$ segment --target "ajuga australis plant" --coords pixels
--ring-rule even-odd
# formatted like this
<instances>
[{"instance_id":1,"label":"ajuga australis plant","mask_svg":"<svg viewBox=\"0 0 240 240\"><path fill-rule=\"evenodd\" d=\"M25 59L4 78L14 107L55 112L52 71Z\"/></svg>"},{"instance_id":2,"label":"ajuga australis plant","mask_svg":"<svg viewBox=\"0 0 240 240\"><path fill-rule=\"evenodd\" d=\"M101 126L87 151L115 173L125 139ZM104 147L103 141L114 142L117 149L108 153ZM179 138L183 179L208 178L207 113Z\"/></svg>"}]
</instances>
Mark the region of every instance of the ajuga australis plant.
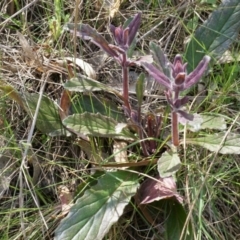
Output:
<instances>
[{"instance_id":1,"label":"ajuga australis plant","mask_svg":"<svg viewBox=\"0 0 240 240\"><path fill-rule=\"evenodd\" d=\"M180 98L180 92L186 90L190 88L199 81L207 69L210 58L209 56L205 56L195 69L189 74L187 74L186 69L187 63L183 64L182 57L177 54L172 65L169 61L163 54L163 62L165 69L168 69L167 74L165 74L159 69L152 64L148 63L144 63L142 64L147 71L159 84L163 85L166 89L165 94L168 102L171 107L172 115L171 113L172 123L172 142L174 146L179 146L178 115L179 115L184 119L188 121L193 121L193 115L190 114L181 109L189 100L187 96Z\"/></svg>"},{"instance_id":2,"label":"ajuga australis plant","mask_svg":"<svg viewBox=\"0 0 240 240\"><path fill-rule=\"evenodd\" d=\"M139 62L131 59L128 56L128 51L133 43L136 37L137 32L139 28L141 20L141 13L137 13L131 21L126 27L116 27L110 24L110 30L113 36L115 43L115 45L109 43L95 30L88 25L82 24L77 26L76 35L84 39L89 40L102 49L110 56L114 58L121 67L122 69L123 97L124 104L123 107L125 113L137 130L140 140L142 140L147 137L158 137L158 135L151 133L159 133L158 127L160 127L160 123L161 121L159 117L155 117L154 120L150 116L147 122L148 126L149 126L147 132L151 134L146 136L143 126L141 122L141 107L139 107L138 111L133 110L129 101L129 67L133 65L139 65ZM140 141L142 148L143 154L147 156L155 150L156 146L150 141ZM74 24L67 24L65 28L73 33L75 28ZM157 125L157 130L153 132L153 124L156 128Z\"/></svg>"},{"instance_id":3,"label":"ajuga australis plant","mask_svg":"<svg viewBox=\"0 0 240 240\"><path fill-rule=\"evenodd\" d=\"M84 39L90 40L96 45L105 51L110 56L114 58L120 65L122 69L123 96L124 104L123 108L125 113L131 120L133 124L137 127L140 140L149 137L158 137L158 135L151 135L151 133L155 132L159 133L159 129L161 121L159 117L154 118L154 124L159 126L153 131L152 126L152 116L147 116L147 128L145 132L143 126L141 119L141 108L137 111L133 110L129 101L129 66L141 64L155 80L166 88L165 94L172 111L171 115L172 117L172 142L174 146L179 146L178 115L182 118L192 122L194 116L181 109L188 101L188 97L180 98L180 92L190 88L201 79L207 67L210 60L210 56L205 56L196 68L196 69L189 74L187 74L186 69L187 63L183 64L182 58L179 54L175 58L173 64L169 62L166 56L161 51L159 47L157 55L162 54L162 65L159 69L155 66L152 63L146 62L143 57L139 62L128 58L128 51L135 38L140 25L141 17L141 13L137 13L127 27L116 27L110 24L110 30L113 36L115 43L115 45L110 44L95 30L88 25L82 24L77 26L76 35ZM141 141L141 144L144 155L147 156L151 153L153 153L156 147L153 142ZM75 27L74 24L67 24L66 29L74 32ZM163 67L166 73L163 73L160 69Z\"/></svg>"}]
</instances>

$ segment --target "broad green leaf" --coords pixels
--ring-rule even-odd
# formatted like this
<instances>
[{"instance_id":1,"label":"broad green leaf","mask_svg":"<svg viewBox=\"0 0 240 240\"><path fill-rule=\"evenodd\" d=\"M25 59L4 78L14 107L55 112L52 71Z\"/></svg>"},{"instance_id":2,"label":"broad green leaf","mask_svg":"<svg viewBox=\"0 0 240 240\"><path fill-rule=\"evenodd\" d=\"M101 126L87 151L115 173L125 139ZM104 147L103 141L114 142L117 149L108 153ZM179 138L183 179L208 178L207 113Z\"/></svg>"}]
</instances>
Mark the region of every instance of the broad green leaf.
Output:
<instances>
[{"instance_id":1,"label":"broad green leaf","mask_svg":"<svg viewBox=\"0 0 240 240\"><path fill-rule=\"evenodd\" d=\"M126 128L122 128L119 130L118 126L118 122L111 118L106 116L104 116L98 113L94 114L95 113L86 113L88 112L81 114L75 114L68 117L64 119L63 124L69 129L73 131L77 134L78 133L90 136L103 137L111 137L119 139L132 140L134 139L134 135Z\"/></svg>"},{"instance_id":2,"label":"broad green leaf","mask_svg":"<svg viewBox=\"0 0 240 240\"><path fill-rule=\"evenodd\" d=\"M129 202L131 198L136 192L138 186L137 175L126 171L117 171L115 172L108 172L100 177L97 184L91 188L85 191L84 195L78 199L75 205L71 208L67 217L59 225L55 232L55 240L101 240L108 232L113 224L118 221L119 218L123 213L125 207Z\"/></svg>"},{"instance_id":3,"label":"broad green leaf","mask_svg":"<svg viewBox=\"0 0 240 240\"><path fill-rule=\"evenodd\" d=\"M138 78L136 84L136 94L138 101L138 106L141 106L142 104L144 94L145 78L145 74L143 73L141 73Z\"/></svg>"},{"instance_id":4,"label":"broad green leaf","mask_svg":"<svg viewBox=\"0 0 240 240\"><path fill-rule=\"evenodd\" d=\"M190 138L186 139L186 143L189 144L193 144L201 146L211 151L215 152L219 151L219 153L226 154L240 154L240 136L239 134L229 133L226 138L222 145L221 144L224 138L226 133L216 133L218 134L207 135L204 137L194 138Z\"/></svg>"},{"instance_id":5,"label":"broad green leaf","mask_svg":"<svg viewBox=\"0 0 240 240\"><path fill-rule=\"evenodd\" d=\"M74 98L72 102L71 108L73 113L83 113L87 112L92 113L99 113L105 116L106 116L110 117L119 122L123 122L126 121L126 117L124 115L123 111L120 111L117 105L112 101L101 96L96 97L91 95L82 95Z\"/></svg>"},{"instance_id":6,"label":"broad green leaf","mask_svg":"<svg viewBox=\"0 0 240 240\"><path fill-rule=\"evenodd\" d=\"M187 128L191 131L196 132L200 130L201 129L211 129L222 130L226 130L226 122L224 117L220 116L216 116L208 114L194 114L194 118L193 121L188 121L187 126Z\"/></svg>"},{"instance_id":7,"label":"broad green leaf","mask_svg":"<svg viewBox=\"0 0 240 240\"><path fill-rule=\"evenodd\" d=\"M169 177L171 176L178 171L181 165L180 159L177 153L173 152L170 153L166 151L162 155L159 159L157 164L158 166L158 170L160 177L165 178L165 177Z\"/></svg>"},{"instance_id":8,"label":"broad green leaf","mask_svg":"<svg viewBox=\"0 0 240 240\"><path fill-rule=\"evenodd\" d=\"M58 108L57 106L52 100L45 96L43 96L41 102L37 118L36 126L38 130L40 130L42 133L50 135L50 136L69 135L70 133L66 131L61 122L61 120L58 112ZM26 104L26 109L30 116L33 117L36 109L37 103L39 98L39 94L26 94L25 92Z\"/></svg>"},{"instance_id":9,"label":"broad green leaf","mask_svg":"<svg viewBox=\"0 0 240 240\"><path fill-rule=\"evenodd\" d=\"M194 35L188 45L185 57L188 63L188 72L192 71L206 54L210 55L214 59L219 59L222 55L236 39L239 33L240 27L240 0L225 0L219 6L210 16L203 24L202 26L197 29Z\"/></svg>"},{"instance_id":10,"label":"broad green leaf","mask_svg":"<svg viewBox=\"0 0 240 240\"><path fill-rule=\"evenodd\" d=\"M64 86L64 88L70 91L80 92L84 92L101 91L106 91L110 92L119 96L119 93L113 89L104 84L89 78L83 76L82 78L73 78L65 83Z\"/></svg>"},{"instance_id":11,"label":"broad green leaf","mask_svg":"<svg viewBox=\"0 0 240 240\"><path fill-rule=\"evenodd\" d=\"M165 200L165 206L164 210L166 218L165 219L166 228L165 233L165 238L163 239L170 240L179 240L183 230L187 218L187 214L185 210L181 204L177 201L174 199L170 199L172 200ZM193 238L192 229L190 223L189 223L186 229L183 234L181 239L186 240L191 240L195 238Z\"/></svg>"},{"instance_id":12,"label":"broad green leaf","mask_svg":"<svg viewBox=\"0 0 240 240\"><path fill-rule=\"evenodd\" d=\"M58 113L58 109L54 102L45 96L43 96L37 118L36 126L42 133L47 134L51 136L64 135L69 135L70 133L66 131L61 123L61 121ZM4 91L8 96L10 98L15 101L22 107L27 111L31 118L34 115L39 97L39 95L37 94L31 94L25 93L23 98L11 85L6 84L4 81L0 80L0 90Z\"/></svg>"},{"instance_id":13,"label":"broad green leaf","mask_svg":"<svg viewBox=\"0 0 240 240\"><path fill-rule=\"evenodd\" d=\"M201 0L201 3L205 3L209 4L214 5L217 3L217 0Z\"/></svg>"}]
</instances>

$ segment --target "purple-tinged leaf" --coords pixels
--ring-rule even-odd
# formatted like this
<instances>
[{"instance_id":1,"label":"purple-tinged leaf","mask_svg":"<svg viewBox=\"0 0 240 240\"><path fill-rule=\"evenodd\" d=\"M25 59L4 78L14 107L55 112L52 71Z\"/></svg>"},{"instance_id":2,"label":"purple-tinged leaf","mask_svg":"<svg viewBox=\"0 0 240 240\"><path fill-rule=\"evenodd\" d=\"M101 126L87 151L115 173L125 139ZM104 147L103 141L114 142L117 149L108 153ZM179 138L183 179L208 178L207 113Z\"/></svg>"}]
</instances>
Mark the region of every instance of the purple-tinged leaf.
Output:
<instances>
[{"instance_id":1,"label":"purple-tinged leaf","mask_svg":"<svg viewBox=\"0 0 240 240\"><path fill-rule=\"evenodd\" d=\"M167 88L167 89L171 89L171 83L170 79L166 76L153 65L145 62L143 63L142 64L142 65L149 74L150 75L160 84L161 84Z\"/></svg>"},{"instance_id":2,"label":"purple-tinged leaf","mask_svg":"<svg viewBox=\"0 0 240 240\"><path fill-rule=\"evenodd\" d=\"M115 45L109 44L110 47L116 52L120 53L121 54L125 53L125 50L120 47ZM121 59L121 56L116 57L118 58L114 58L117 59Z\"/></svg>"},{"instance_id":3,"label":"purple-tinged leaf","mask_svg":"<svg viewBox=\"0 0 240 240\"><path fill-rule=\"evenodd\" d=\"M187 96L184 97L180 99L177 99L173 104L176 109L178 109L188 103L189 99Z\"/></svg>"},{"instance_id":4,"label":"purple-tinged leaf","mask_svg":"<svg viewBox=\"0 0 240 240\"><path fill-rule=\"evenodd\" d=\"M87 24L77 24L77 25L70 23L69 23L65 25L65 30L67 30L74 34L75 30L75 26L76 28L76 35L80 37L85 40L89 40L102 49L111 56L114 57L118 57L118 54L110 47L108 43L97 31Z\"/></svg>"},{"instance_id":5,"label":"purple-tinged leaf","mask_svg":"<svg viewBox=\"0 0 240 240\"><path fill-rule=\"evenodd\" d=\"M137 41L136 39L136 35L135 37L131 43L131 44L132 45L128 46L127 53L128 58L132 58L134 50L136 46ZM129 25L133 19L133 17L129 17L131 18L127 19L123 25L123 27L124 29L129 28ZM128 39L127 41L127 46L128 44ZM128 33L128 37L129 39L129 35Z\"/></svg>"},{"instance_id":6,"label":"purple-tinged leaf","mask_svg":"<svg viewBox=\"0 0 240 240\"><path fill-rule=\"evenodd\" d=\"M204 56L204 57L195 69L187 76L185 80L185 84L184 88L185 90L189 88L193 85L197 83L201 78L204 74L207 68L211 58L208 56Z\"/></svg>"},{"instance_id":7,"label":"purple-tinged leaf","mask_svg":"<svg viewBox=\"0 0 240 240\"><path fill-rule=\"evenodd\" d=\"M141 13L136 14L135 16L128 26L129 30L128 42L128 46L130 46L134 39L140 26L141 20Z\"/></svg>"},{"instance_id":8,"label":"purple-tinged leaf","mask_svg":"<svg viewBox=\"0 0 240 240\"><path fill-rule=\"evenodd\" d=\"M179 114L178 120L182 125L186 125L190 127L190 126L194 129L196 129L193 131L198 132L196 131L200 130L201 125L203 121L201 116L198 114L194 113L193 116L193 120L191 121L188 120ZM191 132L191 129L190 130Z\"/></svg>"},{"instance_id":9,"label":"purple-tinged leaf","mask_svg":"<svg viewBox=\"0 0 240 240\"><path fill-rule=\"evenodd\" d=\"M144 181L141 185L138 192L139 194L140 200L140 204L148 204L152 202L157 201L168 198L175 197L182 204L183 200L181 196L177 193L176 184L173 178L174 177L170 177L162 178L158 175L155 179L149 178Z\"/></svg>"},{"instance_id":10,"label":"purple-tinged leaf","mask_svg":"<svg viewBox=\"0 0 240 240\"><path fill-rule=\"evenodd\" d=\"M193 115L186 112L182 110L177 110L177 113L182 117L189 121L193 121L194 117Z\"/></svg>"},{"instance_id":11,"label":"purple-tinged leaf","mask_svg":"<svg viewBox=\"0 0 240 240\"><path fill-rule=\"evenodd\" d=\"M117 45L122 46L120 47L124 47L125 43L124 45L124 29L121 27L116 27L112 25L110 25L110 30L112 33L115 41Z\"/></svg>"},{"instance_id":12,"label":"purple-tinged leaf","mask_svg":"<svg viewBox=\"0 0 240 240\"><path fill-rule=\"evenodd\" d=\"M123 28L121 27L116 27L115 29L114 36L115 40L118 45L123 45Z\"/></svg>"},{"instance_id":13,"label":"purple-tinged leaf","mask_svg":"<svg viewBox=\"0 0 240 240\"><path fill-rule=\"evenodd\" d=\"M126 47L128 43L129 32L129 28L125 28L127 29L124 29L123 34L123 42Z\"/></svg>"}]
</instances>

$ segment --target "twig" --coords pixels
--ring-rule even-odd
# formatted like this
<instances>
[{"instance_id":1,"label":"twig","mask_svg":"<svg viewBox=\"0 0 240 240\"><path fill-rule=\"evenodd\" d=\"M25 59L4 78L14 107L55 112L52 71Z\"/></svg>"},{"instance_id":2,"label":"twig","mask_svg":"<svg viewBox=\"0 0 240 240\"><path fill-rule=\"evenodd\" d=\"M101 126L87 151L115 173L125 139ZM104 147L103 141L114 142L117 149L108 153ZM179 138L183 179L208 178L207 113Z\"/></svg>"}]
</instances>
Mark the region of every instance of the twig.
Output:
<instances>
[{"instance_id":1,"label":"twig","mask_svg":"<svg viewBox=\"0 0 240 240\"><path fill-rule=\"evenodd\" d=\"M19 195L19 205L20 209L23 209L24 207L23 185L23 174L26 181L27 186L30 190L32 188L31 187L27 179L28 179L27 175L25 171L26 165L25 166L29 148L31 146L31 142L33 134L37 119L40 106L43 94L48 77L50 73L49 71L45 79L45 75L44 73L42 79L44 79L40 90L39 97L36 108L33 118L32 124L28 135L27 141L25 145L25 149L23 154L22 161L20 166L19 181L20 186ZM37 198L33 193L31 190L30 192L34 201L36 205L39 210L39 213L41 217L46 228L47 229L49 228L48 227L43 215L41 211L40 212L40 207ZM21 229L23 233L24 239L26 239L26 236L24 222L24 212L20 210L21 224Z\"/></svg>"}]
</instances>

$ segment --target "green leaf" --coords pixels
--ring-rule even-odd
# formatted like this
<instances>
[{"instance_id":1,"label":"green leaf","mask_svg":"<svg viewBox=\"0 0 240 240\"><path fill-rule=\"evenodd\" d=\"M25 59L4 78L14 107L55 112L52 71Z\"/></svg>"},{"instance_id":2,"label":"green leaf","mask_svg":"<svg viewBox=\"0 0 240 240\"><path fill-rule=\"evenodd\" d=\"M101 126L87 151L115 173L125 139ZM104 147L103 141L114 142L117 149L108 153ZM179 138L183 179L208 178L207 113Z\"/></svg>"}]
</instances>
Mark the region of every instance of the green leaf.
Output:
<instances>
[{"instance_id":1,"label":"green leaf","mask_svg":"<svg viewBox=\"0 0 240 240\"><path fill-rule=\"evenodd\" d=\"M166 56L162 50L159 45L155 44L154 42L150 42L150 43L149 47L153 56L154 60L156 63L158 67L166 76L171 77L171 68L169 64L169 61Z\"/></svg>"},{"instance_id":2,"label":"green leaf","mask_svg":"<svg viewBox=\"0 0 240 240\"><path fill-rule=\"evenodd\" d=\"M185 210L181 204L177 201L173 199L169 200L165 200L165 207L164 211L166 216L165 221L166 226L165 237L164 239L169 240L179 240L181 235L187 218L187 214ZM192 229L190 223L189 223L187 228L186 229L183 234L183 238L180 238L186 240L191 240L195 238L193 238Z\"/></svg>"},{"instance_id":3,"label":"green leaf","mask_svg":"<svg viewBox=\"0 0 240 240\"><path fill-rule=\"evenodd\" d=\"M106 116L110 117L119 122L119 121L122 122L126 121L126 117L124 116L123 111L119 111L119 109L117 105L112 101L110 101L110 100L100 96L96 97L89 95L82 95L74 98L73 101L71 108L73 113L83 113L87 112L92 113L99 113L105 116Z\"/></svg>"},{"instance_id":4,"label":"green leaf","mask_svg":"<svg viewBox=\"0 0 240 240\"><path fill-rule=\"evenodd\" d=\"M88 179L82 182L78 185L75 193L74 194L75 199L77 196L78 198L83 196L85 191L86 190L91 188L95 185L97 184L98 180L98 178L105 174L105 172L101 171L96 171L94 174L89 176Z\"/></svg>"},{"instance_id":5,"label":"green leaf","mask_svg":"<svg viewBox=\"0 0 240 240\"><path fill-rule=\"evenodd\" d=\"M181 165L180 159L177 153L176 152L172 152L170 153L166 151L162 155L159 159L157 164L158 166L158 170L160 177L165 178L165 177L169 177L171 176L178 171Z\"/></svg>"},{"instance_id":6,"label":"green leaf","mask_svg":"<svg viewBox=\"0 0 240 240\"><path fill-rule=\"evenodd\" d=\"M85 78L81 77L83 78L73 78L65 83L64 86L64 88L70 91L80 92L84 92L91 91L89 92L96 91L107 90L108 88L106 85L99 82L86 77Z\"/></svg>"},{"instance_id":7,"label":"green leaf","mask_svg":"<svg viewBox=\"0 0 240 240\"><path fill-rule=\"evenodd\" d=\"M55 232L55 240L71 240L75 239L82 240L101 240L108 232L113 224L118 221L119 218L123 213L125 207L129 202L131 198L136 192L138 186L137 175L126 171L117 171L115 172L108 172L99 178L98 184L85 191L84 195L78 199L76 203L71 209L67 217L59 225Z\"/></svg>"},{"instance_id":8,"label":"green leaf","mask_svg":"<svg viewBox=\"0 0 240 240\"><path fill-rule=\"evenodd\" d=\"M217 0L201 0L201 3L205 3L215 5Z\"/></svg>"},{"instance_id":9,"label":"green leaf","mask_svg":"<svg viewBox=\"0 0 240 240\"><path fill-rule=\"evenodd\" d=\"M142 104L144 94L145 78L145 74L143 73L141 73L138 78L136 84L136 94L138 101L138 106L141 106Z\"/></svg>"},{"instance_id":10,"label":"green leaf","mask_svg":"<svg viewBox=\"0 0 240 240\"><path fill-rule=\"evenodd\" d=\"M41 131L43 134L47 134L51 136L67 135L71 134L63 127L58 111L58 107L57 106L52 100L45 96L43 96L41 102L39 110L37 117L36 125L37 129ZM26 107L25 107L30 116L33 117L35 113L36 108L39 97L39 94L26 94L25 92L26 103Z\"/></svg>"},{"instance_id":11,"label":"green leaf","mask_svg":"<svg viewBox=\"0 0 240 240\"><path fill-rule=\"evenodd\" d=\"M78 92L82 92L86 93L87 92L102 91L106 91L114 94L120 97L121 97L121 94L117 91L110 87L104 84L89 78L83 76L82 78L73 78L65 83L64 86L64 88L70 91Z\"/></svg>"},{"instance_id":12,"label":"green leaf","mask_svg":"<svg viewBox=\"0 0 240 240\"><path fill-rule=\"evenodd\" d=\"M196 138L192 138L186 139L186 143L189 144L193 144L201 146L211 151L216 152L218 151L219 153L226 154L240 154L240 136L239 134L229 133L226 138L225 138L225 134L227 133L219 133L217 134L207 135L204 137ZM225 140L221 146L221 144L224 138L226 139Z\"/></svg>"},{"instance_id":13,"label":"green leaf","mask_svg":"<svg viewBox=\"0 0 240 240\"><path fill-rule=\"evenodd\" d=\"M207 129L226 130L226 127L227 129L225 118L221 116L217 116L209 114L194 114L194 118L193 121L189 121L187 124L187 127L190 131L195 132L199 131L201 129Z\"/></svg>"},{"instance_id":14,"label":"green leaf","mask_svg":"<svg viewBox=\"0 0 240 240\"><path fill-rule=\"evenodd\" d=\"M36 127L44 134L47 134L51 136L67 135L71 134L65 130L61 122L58 111L57 105L54 104L54 102L45 96L43 96L41 102L40 108L38 114L36 123ZM11 85L9 85L5 82L1 80L0 81L0 90L4 91L7 94L10 99L14 100L22 107L26 110L28 114L32 117L34 116L38 101L39 97L39 94L31 94L25 93L23 98Z\"/></svg>"},{"instance_id":15,"label":"green leaf","mask_svg":"<svg viewBox=\"0 0 240 240\"><path fill-rule=\"evenodd\" d=\"M125 129L126 125L125 123L123 127L119 128L119 126L118 122L111 118L100 114L89 113L85 112L87 113L79 114L75 114L68 117L64 119L63 124L68 128L75 132L76 134L78 133L91 136L102 137L111 137L119 139L129 140L133 140L134 139L134 135L126 128Z\"/></svg>"},{"instance_id":16,"label":"green leaf","mask_svg":"<svg viewBox=\"0 0 240 240\"><path fill-rule=\"evenodd\" d=\"M240 28L240 0L232 0L230 1L224 1L210 16L208 20L204 22L202 26L198 28L194 36L188 44L186 53L185 57L188 63L188 72L192 71L206 54L210 55L212 58L219 59L222 55L236 39L238 35Z\"/></svg>"}]
</instances>

